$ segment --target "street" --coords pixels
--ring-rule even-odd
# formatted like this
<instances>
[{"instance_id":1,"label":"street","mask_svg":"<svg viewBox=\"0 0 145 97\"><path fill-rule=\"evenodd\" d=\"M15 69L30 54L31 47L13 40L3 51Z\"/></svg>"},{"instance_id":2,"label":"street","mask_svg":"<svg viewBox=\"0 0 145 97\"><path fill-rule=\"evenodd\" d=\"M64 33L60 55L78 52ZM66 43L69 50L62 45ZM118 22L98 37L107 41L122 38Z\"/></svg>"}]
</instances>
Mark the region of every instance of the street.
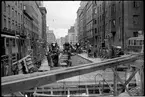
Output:
<instances>
[{"instance_id":1,"label":"street","mask_svg":"<svg viewBox=\"0 0 145 97\"><path fill-rule=\"evenodd\" d=\"M58 81L59 82L65 82L63 81L68 82L74 82L72 81L77 82L81 81L85 82L89 82L87 83L91 82L95 82L96 78L98 80L102 80L102 77L98 76L95 75L100 74L102 74L104 79L108 80L110 81L111 79L113 83L113 74L112 70L108 68L109 69L103 70L101 70L94 72L82 75L73 77ZM102 59L100 58L89 58L86 53L82 53L82 54L75 55L71 57L72 65L73 66L79 65L82 64L87 64L95 62L101 62ZM49 68L51 67L49 67L46 59L45 59L42 64L39 70L41 71L45 71L44 72L51 69ZM125 80L125 72L119 72L119 76L124 80ZM55 67L50 70L53 70L63 68L68 68L66 67Z\"/></svg>"}]
</instances>

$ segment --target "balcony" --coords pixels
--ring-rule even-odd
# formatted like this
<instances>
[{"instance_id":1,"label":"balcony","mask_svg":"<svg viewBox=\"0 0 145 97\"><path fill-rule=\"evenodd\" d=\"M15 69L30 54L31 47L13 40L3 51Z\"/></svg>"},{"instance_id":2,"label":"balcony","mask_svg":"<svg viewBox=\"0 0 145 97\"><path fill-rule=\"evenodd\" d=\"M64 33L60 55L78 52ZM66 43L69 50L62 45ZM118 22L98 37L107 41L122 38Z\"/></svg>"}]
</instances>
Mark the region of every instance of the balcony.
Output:
<instances>
[{"instance_id":1,"label":"balcony","mask_svg":"<svg viewBox=\"0 0 145 97\"><path fill-rule=\"evenodd\" d=\"M2 32L3 34L12 35L14 36L15 35L15 31L11 30L12 29L7 29L5 26L3 30L2 28Z\"/></svg>"}]
</instances>

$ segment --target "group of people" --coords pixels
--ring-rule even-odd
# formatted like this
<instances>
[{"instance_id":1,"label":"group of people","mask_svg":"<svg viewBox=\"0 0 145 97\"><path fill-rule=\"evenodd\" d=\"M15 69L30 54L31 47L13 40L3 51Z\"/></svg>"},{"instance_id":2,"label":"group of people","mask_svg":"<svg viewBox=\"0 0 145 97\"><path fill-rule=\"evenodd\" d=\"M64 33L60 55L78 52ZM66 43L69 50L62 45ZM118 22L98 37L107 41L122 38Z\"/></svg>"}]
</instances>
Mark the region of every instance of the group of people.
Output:
<instances>
[{"instance_id":1,"label":"group of people","mask_svg":"<svg viewBox=\"0 0 145 97\"><path fill-rule=\"evenodd\" d=\"M60 53L60 49L57 43L51 43L48 47L48 49L46 51L46 55L48 63L49 66L52 67L58 67L59 65L59 56L61 52ZM63 44L63 52L64 54L68 54L68 59L66 60L70 60L71 58L72 52L75 52L78 47L78 45L77 43L75 47L70 44L70 43L67 42Z\"/></svg>"},{"instance_id":2,"label":"group of people","mask_svg":"<svg viewBox=\"0 0 145 97\"><path fill-rule=\"evenodd\" d=\"M119 57L119 56L124 54L124 53L121 47L117 46L112 46L108 47L102 46L104 47L98 47L98 49L96 45L95 48L93 46L89 46L87 51L88 55L88 57L93 57L97 58L95 57L108 58L112 58Z\"/></svg>"}]
</instances>

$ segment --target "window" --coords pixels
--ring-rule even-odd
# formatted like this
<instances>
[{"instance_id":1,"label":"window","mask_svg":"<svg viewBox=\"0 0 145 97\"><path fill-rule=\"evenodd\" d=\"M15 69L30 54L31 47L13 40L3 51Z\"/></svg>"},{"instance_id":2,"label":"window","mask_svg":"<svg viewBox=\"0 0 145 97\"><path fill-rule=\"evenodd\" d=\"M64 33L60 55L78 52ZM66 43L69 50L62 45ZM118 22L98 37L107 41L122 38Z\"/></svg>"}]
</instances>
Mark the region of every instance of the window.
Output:
<instances>
[{"instance_id":1,"label":"window","mask_svg":"<svg viewBox=\"0 0 145 97\"><path fill-rule=\"evenodd\" d=\"M20 8L20 1L18 1L18 8Z\"/></svg>"},{"instance_id":2,"label":"window","mask_svg":"<svg viewBox=\"0 0 145 97\"><path fill-rule=\"evenodd\" d=\"M119 12L121 9L121 2L119 1L118 6Z\"/></svg>"},{"instance_id":3,"label":"window","mask_svg":"<svg viewBox=\"0 0 145 97\"><path fill-rule=\"evenodd\" d=\"M21 2L21 10L23 10L23 6Z\"/></svg>"},{"instance_id":4,"label":"window","mask_svg":"<svg viewBox=\"0 0 145 97\"><path fill-rule=\"evenodd\" d=\"M21 14L21 23L23 20L23 18Z\"/></svg>"},{"instance_id":5,"label":"window","mask_svg":"<svg viewBox=\"0 0 145 97\"><path fill-rule=\"evenodd\" d=\"M138 37L138 32L133 32L133 37Z\"/></svg>"},{"instance_id":6,"label":"window","mask_svg":"<svg viewBox=\"0 0 145 97\"><path fill-rule=\"evenodd\" d=\"M136 45L136 40L134 40L134 45Z\"/></svg>"},{"instance_id":7,"label":"window","mask_svg":"<svg viewBox=\"0 0 145 97\"><path fill-rule=\"evenodd\" d=\"M129 46L130 44L130 39L128 42Z\"/></svg>"},{"instance_id":8,"label":"window","mask_svg":"<svg viewBox=\"0 0 145 97\"><path fill-rule=\"evenodd\" d=\"M11 25L9 20L8 24L8 28L11 29Z\"/></svg>"},{"instance_id":9,"label":"window","mask_svg":"<svg viewBox=\"0 0 145 97\"><path fill-rule=\"evenodd\" d=\"M133 45L133 40L131 40L131 45Z\"/></svg>"},{"instance_id":10,"label":"window","mask_svg":"<svg viewBox=\"0 0 145 97\"><path fill-rule=\"evenodd\" d=\"M17 11L15 11L15 16L17 19Z\"/></svg>"},{"instance_id":11,"label":"window","mask_svg":"<svg viewBox=\"0 0 145 97\"><path fill-rule=\"evenodd\" d=\"M12 8L12 17L14 17L14 8Z\"/></svg>"},{"instance_id":12,"label":"window","mask_svg":"<svg viewBox=\"0 0 145 97\"><path fill-rule=\"evenodd\" d=\"M114 28L116 24L114 23L116 23L115 20L115 19L112 21L113 23Z\"/></svg>"},{"instance_id":13,"label":"window","mask_svg":"<svg viewBox=\"0 0 145 97\"><path fill-rule=\"evenodd\" d=\"M138 8L139 6L139 1L133 1L133 6L134 8Z\"/></svg>"},{"instance_id":14,"label":"window","mask_svg":"<svg viewBox=\"0 0 145 97\"><path fill-rule=\"evenodd\" d=\"M17 1L15 1L15 5L17 6Z\"/></svg>"},{"instance_id":15,"label":"window","mask_svg":"<svg viewBox=\"0 0 145 97\"><path fill-rule=\"evenodd\" d=\"M133 15L133 24L136 25L138 24L139 15Z\"/></svg>"},{"instance_id":16,"label":"window","mask_svg":"<svg viewBox=\"0 0 145 97\"><path fill-rule=\"evenodd\" d=\"M19 31L21 29L19 24Z\"/></svg>"},{"instance_id":17,"label":"window","mask_svg":"<svg viewBox=\"0 0 145 97\"><path fill-rule=\"evenodd\" d=\"M113 4L112 7L112 11L115 12L116 11L115 6L115 4Z\"/></svg>"},{"instance_id":18,"label":"window","mask_svg":"<svg viewBox=\"0 0 145 97\"><path fill-rule=\"evenodd\" d=\"M12 24L11 28L13 29L14 27L13 22L12 20Z\"/></svg>"},{"instance_id":19,"label":"window","mask_svg":"<svg viewBox=\"0 0 145 97\"><path fill-rule=\"evenodd\" d=\"M17 29L17 21L15 25L16 25L16 31Z\"/></svg>"},{"instance_id":20,"label":"window","mask_svg":"<svg viewBox=\"0 0 145 97\"><path fill-rule=\"evenodd\" d=\"M97 28L95 28L95 33L97 33Z\"/></svg>"},{"instance_id":21,"label":"window","mask_svg":"<svg viewBox=\"0 0 145 97\"><path fill-rule=\"evenodd\" d=\"M94 20L94 24L98 23L96 22L98 21Z\"/></svg>"},{"instance_id":22,"label":"window","mask_svg":"<svg viewBox=\"0 0 145 97\"><path fill-rule=\"evenodd\" d=\"M15 39L13 39L13 45L15 48Z\"/></svg>"},{"instance_id":23,"label":"window","mask_svg":"<svg viewBox=\"0 0 145 97\"><path fill-rule=\"evenodd\" d=\"M95 8L95 14L97 14L97 8Z\"/></svg>"},{"instance_id":24,"label":"window","mask_svg":"<svg viewBox=\"0 0 145 97\"><path fill-rule=\"evenodd\" d=\"M20 13L18 13L18 21L20 21Z\"/></svg>"},{"instance_id":25,"label":"window","mask_svg":"<svg viewBox=\"0 0 145 97\"><path fill-rule=\"evenodd\" d=\"M4 0L4 12L6 12L6 4Z\"/></svg>"},{"instance_id":26,"label":"window","mask_svg":"<svg viewBox=\"0 0 145 97\"><path fill-rule=\"evenodd\" d=\"M101 12L101 4L100 6L100 14Z\"/></svg>"},{"instance_id":27,"label":"window","mask_svg":"<svg viewBox=\"0 0 145 97\"><path fill-rule=\"evenodd\" d=\"M136 44L139 45L139 40L136 40Z\"/></svg>"},{"instance_id":28,"label":"window","mask_svg":"<svg viewBox=\"0 0 145 97\"><path fill-rule=\"evenodd\" d=\"M10 5L8 5L8 13L10 16Z\"/></svg>"},{"instance_id":29,"label":"window","mask_svg":"<svg viewBox=\"0 0 145 97\"><path fill-rule=\"evenodd\" d=\"M4 19L4 27L6 27L6 19Z\"/></svg>"},{"instance_id":30,"label":"window","mask_svg":"<svg viewBox=\"0 0 145 97\"><path fill-rule=\"evenodd\" d=\"M142 40L140 40L140 45L142 45Z\"/></svg>"}]
</instances>

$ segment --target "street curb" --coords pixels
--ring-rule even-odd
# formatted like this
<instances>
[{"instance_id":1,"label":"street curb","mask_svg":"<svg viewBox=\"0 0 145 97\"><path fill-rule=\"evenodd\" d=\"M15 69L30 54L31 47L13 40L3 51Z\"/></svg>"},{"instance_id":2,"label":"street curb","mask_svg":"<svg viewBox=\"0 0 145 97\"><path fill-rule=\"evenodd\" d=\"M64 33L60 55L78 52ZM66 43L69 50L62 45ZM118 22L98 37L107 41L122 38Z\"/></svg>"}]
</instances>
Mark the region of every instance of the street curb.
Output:
<instances>
[{"instance_id":1,"label":"street curb","mask_svg":"<svg viewBox=\"0 0 145 97\"><path fill-rule=\"evenodd\" d=\"M76 55L78 56L92 63L93 63L93 61L86 58L78 54Z\"/></svg>"}]
</instances>

